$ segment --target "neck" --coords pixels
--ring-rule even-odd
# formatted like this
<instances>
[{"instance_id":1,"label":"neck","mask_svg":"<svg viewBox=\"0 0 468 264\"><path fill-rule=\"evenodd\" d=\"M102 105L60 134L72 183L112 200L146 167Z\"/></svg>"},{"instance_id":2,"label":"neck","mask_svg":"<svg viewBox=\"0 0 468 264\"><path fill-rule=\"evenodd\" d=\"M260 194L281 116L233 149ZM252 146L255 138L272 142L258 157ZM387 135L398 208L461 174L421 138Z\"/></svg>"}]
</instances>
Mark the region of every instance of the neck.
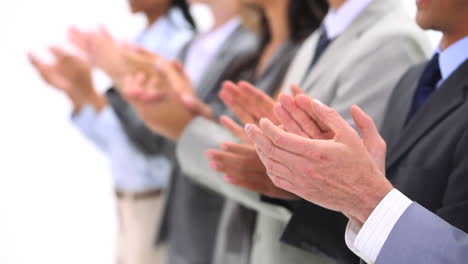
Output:
<instances>
[{"instance_id":1,"label":"neck","mask_svg":"<svg viewBox=\"0 0 468 264\"><path fill-rule=\"evenodd\" d=\"M265 8L265 13L268 21L269 29L271 34L271 38L270 43L281 43L285 41L289 38L290 34L290 28L288 16L289 5L289 1L271 1ZM295 1L297 0L290 0Z\"/></svg>"},{"instance_id":2,"label":"neck","mask_svg":"<svg viewBox=\"0 0 468 264\"><path fill-rule=\"evenodd\" d=\"M441 42L440 47L441 51L443 51L445 50L455 43L464 38L468 36L468 32L463 32L465 33L453 33L455 34L444 33Z\"/></svg>"},{"instance_id":3,"label":"neck","mask_svg":"<svg viewBox=\"0 0 468 264\"><path fill-rule=\"evenodd\" d=\"M152 9L150 10L146 10L144 13L144 15L146 19L147 25L148 27L155 23L160 17L164 16L169 9L169 7L168 5L163 7L161 6L156 6Z\"/></svg>"},{"instance_id":4,"label":"neck","mask_svg":"<svg viewBox=\"0 0 468 264\"><path fill-rule=\"evenodd\" d=\"M240 11L240 7L238 1L227 0L223 0L223 1L218 0L216 1L212 1L209 6L213 14L214 21L213 26L213 30L214 30L220 27L238 15Z\"/></svg>"},{"instance_id":5,"label":"neck","mask_svg":"<svg viewBox=\"0 0 468 264\"><path fill-rule=\"evenodd\" d=\"M332 10L337 10L342 7L342 5L348 0L328 0L329 5Z\"/></svg>"}]
</instances>

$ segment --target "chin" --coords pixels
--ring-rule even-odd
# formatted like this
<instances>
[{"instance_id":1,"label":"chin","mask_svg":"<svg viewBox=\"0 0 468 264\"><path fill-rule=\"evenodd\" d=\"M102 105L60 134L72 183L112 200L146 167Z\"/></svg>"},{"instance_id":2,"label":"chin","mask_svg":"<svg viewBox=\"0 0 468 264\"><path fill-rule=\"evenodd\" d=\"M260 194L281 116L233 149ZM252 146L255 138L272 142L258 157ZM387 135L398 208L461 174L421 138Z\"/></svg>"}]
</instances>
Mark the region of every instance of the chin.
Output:
<instances>
[{"instance_id":1,"label":"chin","mask_svg":"<svg viewBox=\"0 0 468 264\"><path fill-rule=\"evenodd\" d=\"M416 17L416 22L422 29L426 30L431 29L431 25L430 20L428 17L423 14L418 13Z\"/></svg>"}]
</instances>

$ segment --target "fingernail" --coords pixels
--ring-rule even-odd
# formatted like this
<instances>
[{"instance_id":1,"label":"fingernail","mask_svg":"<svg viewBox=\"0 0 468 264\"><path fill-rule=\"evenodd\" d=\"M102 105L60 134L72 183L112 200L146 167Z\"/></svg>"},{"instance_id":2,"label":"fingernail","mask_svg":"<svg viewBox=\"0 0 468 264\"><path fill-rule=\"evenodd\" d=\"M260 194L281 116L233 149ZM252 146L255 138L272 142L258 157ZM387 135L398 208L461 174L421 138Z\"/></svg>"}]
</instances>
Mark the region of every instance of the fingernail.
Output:
<instances>
[{"instance_id":1,"label":"fingernail","mask_svg":"<svg viewBox=\"0 0 468 264\"><path fill-rule=\"evenodd\" d=\"M322 102L316 99L313 99L313 101L319 105L321 107L325 106Z\"/></svg>"},{"instance_id":2,"label":"fingernail","mask_svg":"<svg viewBox=\"0 0 468 264\"><path fill-rule=\"evenodd\" d=\"M251 129L252 131L253 125L251 124L247 124L246 123L245 128L246 133L250 133Z\"/></svg>"},{"instance_id":3,"label":"fingernail","mask_svg":"<svg viewBox=\"0 0 468 264\"><path fill-rule=\"evenodd\" d=\"M261 118L260 122L258 123L262 126L266 125L268 119L266 118Z\"/></svg>"}]
</instances>

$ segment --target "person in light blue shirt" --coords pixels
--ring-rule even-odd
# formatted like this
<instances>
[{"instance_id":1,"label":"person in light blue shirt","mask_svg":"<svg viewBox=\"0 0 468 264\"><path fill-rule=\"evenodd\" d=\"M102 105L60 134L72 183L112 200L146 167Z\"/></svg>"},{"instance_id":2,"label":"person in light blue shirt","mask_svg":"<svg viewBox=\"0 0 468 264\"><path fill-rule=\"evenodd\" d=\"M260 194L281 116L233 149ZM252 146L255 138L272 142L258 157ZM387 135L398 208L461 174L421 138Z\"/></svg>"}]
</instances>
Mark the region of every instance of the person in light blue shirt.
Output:
<instances>
[{"instance_id":1,"label":"person in light blue shirt","mask_svg":"<svg viewBox=\"0 0 468 264\"><path fill-rule=\"evenodd\" d=\"M103 96L94 89L91 79L91 71L86 62L54 46L51 50L56 59L54 64L48 65L31 55L31 60L45 80L53 86L66 93L72 102L74 107L72 121L77 128L92 142L109 157L112 177L113 177L118 209L120 226L118 235L117 262L122 264L131 263L143 264L148 263L162 263L162 251L154 247L154 239L159 221L162 201L161 192L166 187L171 170L171 165L168 159L162 154L155 154L140 148L132 142L121 123L118 113L122 110L129 111L129 106L114 103L113 88ZM167 59L175 59L182 49L193 36L194 22L189 12L188 5L185 0L130 0L129 3L132 13L142 13L146 18L147 26L136 38L134 42L138 45ZM75 72L78 78L73 78L70 72Z\"/></svg>"}]
</instances>

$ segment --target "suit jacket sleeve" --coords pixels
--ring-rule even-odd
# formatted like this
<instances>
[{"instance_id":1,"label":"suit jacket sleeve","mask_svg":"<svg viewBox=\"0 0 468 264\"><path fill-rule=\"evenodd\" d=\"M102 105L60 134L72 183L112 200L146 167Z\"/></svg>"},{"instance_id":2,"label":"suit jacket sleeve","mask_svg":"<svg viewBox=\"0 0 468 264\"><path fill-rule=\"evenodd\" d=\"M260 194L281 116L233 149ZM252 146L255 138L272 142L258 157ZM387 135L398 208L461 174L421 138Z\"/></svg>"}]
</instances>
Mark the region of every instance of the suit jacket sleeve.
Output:
<instances>
[{"instance_id":1,"label":"suit jacket sleeve","mask_svg":"<svg viewBox=\"0 0 468 264\"><path fill-rule=\"evenodd\" d=\"M164 145L165 139L151 131L138 116L130 104L129 105L113 87L106 92L106 97L110 106L111 106L116 114L125 133L136 148L147 155L152 155L161 154L165 152Z\"/></svg>"},{"instance_id":2,"label":"suit jacket sleeve","mask_svg":"<svg viewBox=\"0 0 468 264\"><path fill-rule=\"evenodd\" d=\"M237 187L227 183L223 180L223 174L214 171L209 167L209 163L205 155L206 150L211 149L217 149L221 143L227 141L234 142L238 142L238 139L234 137L231 133L218 124L203 118L199 117L191 122L184 131L177 145L176 154L180 165L185 174L198 183L204 186L240 203L245 206L286 222L290 217L290 212L282 206L262 202L259 194Z\"/></svg>"},{"instance_id":3,"label":"suit jacket sleeve","mask_svg":"<svg viewBox=\"0 0 468 264\"><path fill-rule=\"evenodd\" d=\"M436 214L456 227L468 233L468 179L467 175L468 167L468 152L467 148L468 144L468 130L465 130L464 133L456 147L453 158L453 163L455 166L448 177L447 185L443 199L441 208L436 211Z\"/></svg>"},{"instance_id":4,"label":"suit jacket sleeve","mask_svg":"<svg viewBox=\"0 0 468 264\"><path fill-rule=\"evenodd\" d=\"M431 212L417 204L413 203L405 212L398 221L384 245L377 259L376 264L413 263L438 264L442 263L446 264L465 263L468 259L468 235L460 230L452 226Z\"/></svg>"}]
</instances>

